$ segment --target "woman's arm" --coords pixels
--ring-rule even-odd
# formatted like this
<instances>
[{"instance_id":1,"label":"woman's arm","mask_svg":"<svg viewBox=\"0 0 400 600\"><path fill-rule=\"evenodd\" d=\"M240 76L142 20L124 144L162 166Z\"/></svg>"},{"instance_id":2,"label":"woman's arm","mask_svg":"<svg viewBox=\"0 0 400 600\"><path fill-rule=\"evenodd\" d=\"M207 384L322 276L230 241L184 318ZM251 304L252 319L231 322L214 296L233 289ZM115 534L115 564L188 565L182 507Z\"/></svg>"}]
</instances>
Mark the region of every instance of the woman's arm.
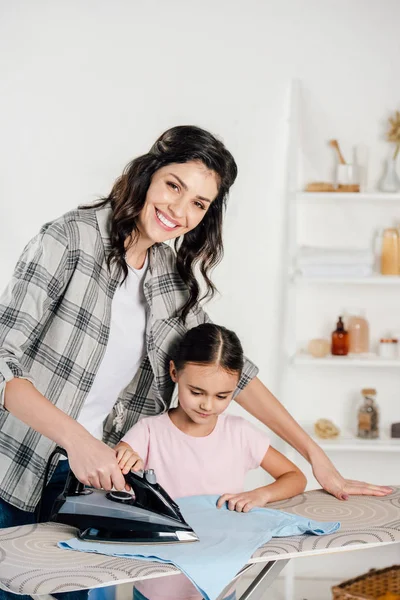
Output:
<instances>
[{"instance_id":1,"label":"woman's arm","mask_svg":"<svg viewBox=\"0 0 400 600\"><path fill-rule=\"evenodd\" d=\"M88 433L86 429L54 405L46 398L26 379L15 378L6 383L4 395L4 407L17 418L56 443L66 449L71 468L77 477L82 483L109 490L114 486L117 490L123 490L125 486L125 481L117 462L115 451Z\"/></svg>"},{"instance_id":2,"label":"woman's arm","mask_svg":"<svg viewBox=\"0 0 400 600\"><path fill-rule=\"evenodd\" d=\"M392 492L391 488L384 486L379 486L351 480L344 479L318 444L312 440L293 418L283 406L263 384L258 378L254 378L236 398L237 403L246 410L294 448L311 464L315 478L324 489L339 499L347 499L349 495L358 494L383 496Z\"/></svg>"},{"instance_id":3,"label":"woman's arm","mask_svg":"<svg viewBox=\"0 0 400 600\"><path fill-rule=\"evenodd\" d=\"M66 449L72 470L81 482L110 490L113 484L117 489L124 489L125 482L118 465L114 451L103 443L92 436L78 423L56 407L36 389L31 381L30 373L25 371L20 361L23 346L31 342L34 335L39 335L40 325L51 304L61 296L68 282L69 238L61 225L56 222L43 228L41 232L28 243L18 261L13 277L0 298L0 410L6 410L26 424Z\"/></svg>"}]
</instances>

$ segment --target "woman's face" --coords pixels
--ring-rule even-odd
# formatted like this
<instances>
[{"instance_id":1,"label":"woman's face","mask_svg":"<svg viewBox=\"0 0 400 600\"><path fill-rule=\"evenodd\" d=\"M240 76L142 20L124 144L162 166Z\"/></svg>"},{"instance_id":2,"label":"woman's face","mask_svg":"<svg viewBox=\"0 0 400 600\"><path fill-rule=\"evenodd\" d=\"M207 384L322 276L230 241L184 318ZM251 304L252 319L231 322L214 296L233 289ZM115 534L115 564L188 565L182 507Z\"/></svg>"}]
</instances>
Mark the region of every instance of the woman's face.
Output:
<instances>
[{"instance_id":1,"label":"woman's face","mask_svg":"<svg viewBox=\"0 0 400 600\"><path fill-rule=\"evenodd\" d=\"M216 197L218 193L218 176L214 171L207 169L201 161L192 161L185 163L173 163L159 169L153 176L146 197L146 201L138 219L138 226L141 236L153 244L179 237L192 230L202 221L211 203Z\"/></svg>"}]
</instances>

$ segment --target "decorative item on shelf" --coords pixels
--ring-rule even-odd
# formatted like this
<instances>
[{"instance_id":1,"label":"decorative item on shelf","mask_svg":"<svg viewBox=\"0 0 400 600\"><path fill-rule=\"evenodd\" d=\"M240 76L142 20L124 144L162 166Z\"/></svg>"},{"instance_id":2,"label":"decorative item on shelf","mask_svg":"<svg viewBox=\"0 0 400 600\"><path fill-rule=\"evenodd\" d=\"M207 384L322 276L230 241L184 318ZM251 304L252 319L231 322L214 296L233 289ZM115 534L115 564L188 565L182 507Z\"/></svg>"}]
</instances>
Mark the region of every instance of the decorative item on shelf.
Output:
<instances>
[{"instance_id":1,"label":"decorative item on shelf","mask_svg":"<svg viewBox=\"0 0 400 600\"><path fill-rule=\"evenodd\" d=\"M379 413L375 398L377 393L375 389L371 388L365 388L361 390L363 397L363 401L358 411L358 430L357 434L359 438L368 439L375 439L379 437Z\"/></svg>"},{"instance_id":2,"label":"decorative item on shelf","mask_svg":"<svg viewBox=\"0 0 400 600\"><path fill-rule=\"evenodd\" d=\"M330 420L325 418L320 418L322 419L317 420L314 425L314 429L316 436L322 439L334 439L338 437L340 433L340 429Z\"/></svg>"},{"instance_id":3,"label":"decorative item on shelf","mask_svg":"<svg viewBox=\"0 0 400 600\"><path fill-rule=\"evenodd\" d=\"M391 438L400 438L400 422L398 423L393 423L391 426Z\"/></svg>"},{"instance_id":4,"label":"decorative item on shelf","mask_svg":"<svg viewBox=\"0 0 400 600\"><path fill-rule=\"evenodd\" d=\"M307 192L335 192L335 189L332 183L326 182L311 182L306 185L305 190Z\"/></svg>"},{"instance_id":5,"label":"decorative item on shelf","mask_svg":"<svg viewBox=\"0 0 400 600\"><path fill-rule=\"evenodd\" d=\"M384 359L391 359L395 360L395 359L399 358L398 353L398 340L395 338L381 338L379 343L378 352L379 356Z\"/></svg>"},{"instance_id":6,"label":"decorative item on shelf","mask_svg":"<svg viewBox=\"0 0 400 600\"><path fill-rule=\"evenodd\" d=\"M396 164L394 159L387 159L386 161L384 173L379 183L379 188L382 192L389 193L396 193L400 188L400 181L396 171Z\"/></svg>"},{"instance_id":7,"label":"decorative item on shelf","mask_svg":"<svg viewBox=\"0 0 400 600\"><path fill-rule=\"evenodd\" d=\"M317 338L309 341L307 348L308 353L315 358L322 358L329 354L331 349L331 345L329 341L325 339L321 338Z\"/></svg>"},{"instance_id":8,"label":"decorative item on shelf","mask_svg":"<svg viewBox=\"0 0 400 600\"><path fill-rule=\"evenodd\" d=\"M396 229L398 234L398 238L399 242L398 247L398 272L400 276L400 223L397 223L396 225Z\"/></svg>"},{"instance_id":9,"label":"decorative item on shelf","mask_svg":"<svg viewBox=\"0 0 400 600\"><path fill-rule=\"evenodd\" d=\"M382 275L399 275L399 257L400 251L399 234L396 228L387 228L383 230L381 244L381 250L380 271Z\"/></svg>"},{"instance_id":10,"label":"decorative item on shelf","mask_svg":"<svg viewBox=\"0 0 400 600\"><path fill-rule=\"evenodd\" d=\"M330 140L329 145L336 151L338 158L338 163L336 167L336 192L350 192L352 193L360 191L360 186L359 171L356 164L349 164L345 161L337 140Z\"/></svg>"},{"instance_id":11,"label":"decorative item on shelf","mask_svg":"<svg viewBox=\"0 0 400 600\"><path fill-rule=\"evenodd\" d=\"M364 311L361 309L349 309L346 318L346 324L349 337L349 353L360 354L369 352L369 326L368 322L364 316Z\"/></svg>"},{"instance_id":12,"label":"decorative item on shelf","mask_svg":"<svg viewBox=\"0 0 400 600\"><path fill-rule=\"evenodd\" d=\"M386 166L384 174L379 184L380 190L389 193L397 192L400 188L400 180L396 171L396 162L400 147L400 112L396 110L395 116L390 118L389 119L390 127L387 133L387 141L395 143L395 150L392 158L388 159L386 162Z\"/></svg>"},{"instance_id":13,"label":"decorative item on shelf","mask_svg":"<svg viewBox=\"0 0 400 600\"><path fill-rule=\"evenodd\" d=\"M349 346L348 332L345 330L343 321L340 315L337 323L336 330L332 334L332 338L331 351L332 355L339 356L344 356L348 354Z\"/></svg>"}]
</instances>

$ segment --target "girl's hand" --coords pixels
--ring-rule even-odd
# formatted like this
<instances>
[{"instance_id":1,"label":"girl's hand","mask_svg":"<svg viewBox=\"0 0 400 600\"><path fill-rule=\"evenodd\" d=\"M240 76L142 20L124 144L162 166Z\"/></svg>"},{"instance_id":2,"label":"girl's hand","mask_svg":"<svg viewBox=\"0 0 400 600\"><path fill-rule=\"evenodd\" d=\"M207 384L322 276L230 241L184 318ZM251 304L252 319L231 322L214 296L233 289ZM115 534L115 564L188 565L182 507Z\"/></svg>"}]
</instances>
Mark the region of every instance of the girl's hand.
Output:
<instances>
[{"instance_id":1,"label":"girl's hand","mask_svg":"<svg viewBox=\"0 0 400 600\"><path fill-rule=\"evenodd\" d=\"M139 455L131 448L131 446L124 442L119 442L114 449L116 454L117 461L121 470L123 474L127 474L131 470L136 472L144 469L144 465L143 461Z\"/></svg>"},{"instance_id":2,"label":"girl's hand","mask_svg":"<svg viewBox=\"0 0 400 600\"><path fill-rule=\"evenodd\" d=\"M323 489L337 498L341 500L346 500L352 495L385 496L393 492L392 488L385 486L380 486L354 480L348 480L343 478L327 457L323 453L318 460L313 462L313 474Z\"/></svg>"},{"instance_id":3,"label":"girl's hand","mask_svg":"<svg viewBox=\"0 0 400 600\"><path fill-rule=\"evenodd\" d=\"M265 490L257 489L256 490L234 494L224 494L218 499L217 508L221 508L226 503L229 510L240 512L248 512L255 507L265 507L268 502L267 494Z\"/></svg>"}]
</instances>

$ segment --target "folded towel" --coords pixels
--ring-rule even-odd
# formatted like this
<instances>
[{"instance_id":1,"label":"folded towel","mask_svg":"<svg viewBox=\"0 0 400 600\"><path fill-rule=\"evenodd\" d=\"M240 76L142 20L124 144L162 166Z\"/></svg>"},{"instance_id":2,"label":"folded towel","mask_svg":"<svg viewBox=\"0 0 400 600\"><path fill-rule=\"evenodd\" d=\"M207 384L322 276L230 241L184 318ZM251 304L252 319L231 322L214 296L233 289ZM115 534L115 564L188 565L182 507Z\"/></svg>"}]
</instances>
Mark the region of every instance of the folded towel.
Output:
<instances>
[{"instance_id":1,"label":"folded towel","mask_svg":"<svg viewBox=\"0 0 400 600\"><path fill-rule=\"evenodd\" d=\"M159 545L115 544L88 542L73 538L59 543L60 547L74 550L99 553L113 556L126 557L174 564L190 579L206 600L215 600L225 587L248 561L257 548L269 541L273 537L282 537L307 533L319 535L335 532L341 525L337 522L316 522L300 516L272 509L258 508L246 513L240 513L228 510L226 506L220 509L215 508L219 496L194 496L181 499L177 501L184 517L200 538L200 542Z\"/></svg>"},{"instance_id":2,"label":"folded towel","mask_svg":"<svg viewBox=\"0 0 400 600\"><path fill-rule=\"evenodd\" d=\"M329 248L311 247L303 246L299 250L296 262L299 267L311 265L368 265L372 267L375 259L372 251L368 249L344 248Z\"/></svg>"}]
</instances>

